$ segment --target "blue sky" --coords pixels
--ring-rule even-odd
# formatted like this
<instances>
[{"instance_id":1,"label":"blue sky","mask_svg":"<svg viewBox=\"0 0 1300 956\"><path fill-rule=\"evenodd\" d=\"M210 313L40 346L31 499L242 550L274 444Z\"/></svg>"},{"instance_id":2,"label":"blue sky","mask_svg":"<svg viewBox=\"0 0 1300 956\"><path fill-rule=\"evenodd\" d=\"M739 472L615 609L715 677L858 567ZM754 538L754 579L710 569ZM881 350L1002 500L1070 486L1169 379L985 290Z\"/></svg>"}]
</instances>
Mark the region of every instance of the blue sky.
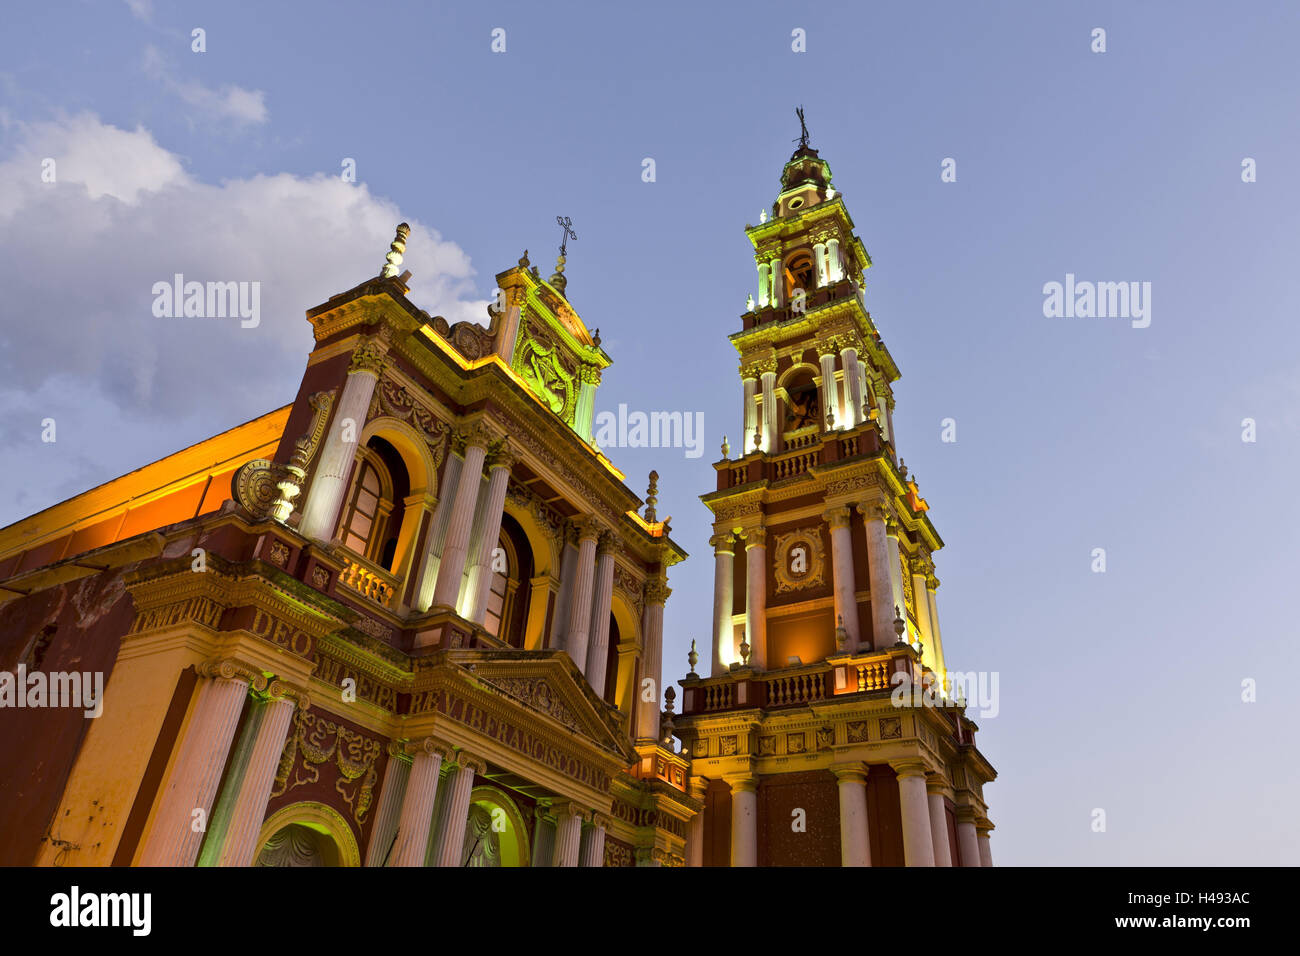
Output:
<instances>
[{"instance_id":1,"label":"blue sky","mask_svg":"<svg viewBox=\"0 0 1300 956\"><path fill-rule=\"evenodd\" d=\"M712 576L708 514L696 496L709 490L722 433L737 439L741 392L731 334L757 279L744 228L774 199L800 105L873 260L867 303L904 376L896 385L898 442L948 546L936 556L940 618L950 667L1000 672L1000 714L982 722L981 747L1002 774L987 790L998 864L1290 864L1300 833L1291 798L1299 782L1284 702L1295 653L1300 382L1296 330L1300 9L1293 4L840 4L657 5L137 3L14 7L0 40L0 426L8 466L0 480L1 525L292 399L312 340L303 310L377 272L397 220L414 225L408 256L416 302L451 318L480 317L494 278L526 249L548 271L558 242L557 213L573 217L568 296L612 357L596 407L704 412L705 457L691 460L679 450L613 449L638 493L651 467L660 471L660 509L693 559L671 575L664 676L681 675L690 638L709 642ZM262 281L262 326L162 327L149 313L151 283L179 271ZM1152 323L1043 317L1043 286L1070 273L1082 280L1151 282ZM40 159L59 159L59 186L40 183ZM356 159L358 184L337 181L344 158ZM44 416L56 417L59 441L39 441ZM940 442L941 419L956 419L957 442ZM192 28L206 30L206 53L190 52ZM944 158L956 159L957 182L940 182ZM495 27L506 29L506 53L490 52ZM1257 161L1257 182L1242 183L1243 158ZM807 31L807 53L791 51L793 29ZM1106 53L1090 51L1095 27L1106 29ZM1096 547L1106 548L1107 572L1090 570ZM1256 420L1257 441L1242 442L1242 419ZM643 158L656 160L656 182L641 181ZM1257 703L1241 701L1245 679L1257 681ZM1106 810L1106 833L1091 830L1094 808Z\"/></svg>"}]
</instances>

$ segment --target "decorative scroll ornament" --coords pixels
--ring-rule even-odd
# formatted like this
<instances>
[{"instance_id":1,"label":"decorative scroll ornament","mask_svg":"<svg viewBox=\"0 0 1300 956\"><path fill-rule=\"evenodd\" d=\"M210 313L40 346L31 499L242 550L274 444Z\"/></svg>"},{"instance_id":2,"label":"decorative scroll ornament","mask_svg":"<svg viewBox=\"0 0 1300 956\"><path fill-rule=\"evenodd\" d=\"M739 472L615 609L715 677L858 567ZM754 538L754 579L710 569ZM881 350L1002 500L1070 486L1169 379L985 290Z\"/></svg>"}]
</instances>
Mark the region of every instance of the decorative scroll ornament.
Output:
<instances>
[{"instance_id":1,"label":"decorative scroll ornament","mask_svg":"<svg viewBox=\"0 0 1300 956\"><path fill-rule=\"evenodd\" d=\"M514 362L514 369L531 389L556 415L569 424L573 424L580 383L570 361L560 347L544 339L533 322L521 323L519 342Z\"/></svg>"},{"instance_id":2,"label":"decorative scroll ornament","mask_svg":"<svg viewBox=\"0 0 1300 956\"><path fill-rule=\"evenodd\" d=\"M307 470L324 434L334 396L333 391L322 391L311 396L308 401L314 413L307 432L295 442L295 450L288 465L264 459L249 461L232 476L232 497L257 519L271 517L283 524L292 513L294 500L300 493Z\"/></svg>"},{"instance_id":3,"label":"decorative scroll ornament","mask_svg":"<svg viewBox=\"0 0 1300 956\"><path fill-rule=\"evenodd\" d=\"M776 536L774 572L777 584L776 593L822 586L824 582L824 550L820 528L809 527Z\"/></svg>"},{"instance_id":4,"label":"decorative scroll ornament","mask_svg":"<svg viewBox=\"0 0 1300 956\"><path fill-rule=\"evenodd\" d=\"M359 825L363 824L372 802L378 775L373 765L381 750L380 741L355 732L321 715L300 710L295 713L294 729L285 746L270 797L274 798L303 785L311 785L320 781L321 769L333 759L337 777L334 787L351 811L354 821Z\"/></svg>"}]
</instances>

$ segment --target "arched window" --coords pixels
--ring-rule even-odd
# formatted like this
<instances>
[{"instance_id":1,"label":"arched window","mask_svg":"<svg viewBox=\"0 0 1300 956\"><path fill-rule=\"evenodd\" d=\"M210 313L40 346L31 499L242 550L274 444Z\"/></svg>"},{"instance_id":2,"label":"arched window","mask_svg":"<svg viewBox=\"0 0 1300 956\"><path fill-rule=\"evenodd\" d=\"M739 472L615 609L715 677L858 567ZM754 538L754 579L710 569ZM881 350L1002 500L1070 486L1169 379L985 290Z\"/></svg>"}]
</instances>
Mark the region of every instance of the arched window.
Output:
<instances>
[{"instance_id":1,"label":"arched window","mask_svg":"<svg viewBox=\"0 0 1300 956\"><path fill-rule=\"evenodd\" d=\"M787 291L786 301L790 300L796 288L801 288L807 293L811 292L816 286L813 258L810 253L803 251L794 255L786 265Z\"/></svg>"},{"instance_id":2,"label":"arched window","mask_svg":"<svg viewBox=\"0 0 1300 956\"><path fill-rule=\"evenodd\" d=\"M398 536L404 515L404 500L409 493L409 480L400 455L392 445L375 435L359 453L352 488L346 500L339 536L347 548L359 556L390 571L395 559Z\"/></svg>"},{"instance_id":3,"label":"arched window","mask_svg":"<svg viewBox=\"0 0 1300 956\"><path fill-rule=\"evenodd\" d=\"M492 571L484 627L497 638L510 646L522 648L524 644L530 601L531 580L534 574L532 552L523 529L514 518L507 514L503 518L497 549L492 556Z\"/></svg>"}]
</instances>

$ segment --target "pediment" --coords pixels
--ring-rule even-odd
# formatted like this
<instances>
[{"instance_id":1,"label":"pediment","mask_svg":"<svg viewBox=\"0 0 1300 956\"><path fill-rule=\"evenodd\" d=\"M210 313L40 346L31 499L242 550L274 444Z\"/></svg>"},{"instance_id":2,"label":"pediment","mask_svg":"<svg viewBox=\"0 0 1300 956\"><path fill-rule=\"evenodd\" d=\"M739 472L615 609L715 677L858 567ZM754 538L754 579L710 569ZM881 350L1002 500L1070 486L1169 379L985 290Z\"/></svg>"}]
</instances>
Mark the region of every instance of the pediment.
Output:
<instances>
[{"instance_id":1,"label":"pediment","mask_svg":"<svg viewBox=\"0 0 1300 956\"><path fill-rule=\"evenodd\" d=\"M460 679L477 685L478 689L504 698L528 711L532 719L549 724L556 730L581 737L599 748L617 755L629 765L636 760L636 754L618 721L603 701L598 698L565 653L557 650L536 651L465 649L448 652L447 663L456 665Z\"/></svg>"}]
</instances>

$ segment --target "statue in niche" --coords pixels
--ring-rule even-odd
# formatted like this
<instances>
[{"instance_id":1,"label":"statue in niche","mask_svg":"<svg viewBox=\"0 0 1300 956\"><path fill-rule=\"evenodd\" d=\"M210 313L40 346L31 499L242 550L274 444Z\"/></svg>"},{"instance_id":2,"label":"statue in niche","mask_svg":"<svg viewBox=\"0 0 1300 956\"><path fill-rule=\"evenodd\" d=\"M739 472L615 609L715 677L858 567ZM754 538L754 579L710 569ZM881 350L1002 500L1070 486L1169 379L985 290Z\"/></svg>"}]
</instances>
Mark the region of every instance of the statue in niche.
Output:
<instances>
[{"instance_id":1,"label":"statue in niche","mask_svg":"<svg viewBox=\"0 0 1300 956\"><path fill-rule=\"evenodd\" d=\"M788 403L787 430L796 430L815 425L820 423L819 403L817 389L810 385L795 390L790 394Z\"/></svg>"}]
</instances>

